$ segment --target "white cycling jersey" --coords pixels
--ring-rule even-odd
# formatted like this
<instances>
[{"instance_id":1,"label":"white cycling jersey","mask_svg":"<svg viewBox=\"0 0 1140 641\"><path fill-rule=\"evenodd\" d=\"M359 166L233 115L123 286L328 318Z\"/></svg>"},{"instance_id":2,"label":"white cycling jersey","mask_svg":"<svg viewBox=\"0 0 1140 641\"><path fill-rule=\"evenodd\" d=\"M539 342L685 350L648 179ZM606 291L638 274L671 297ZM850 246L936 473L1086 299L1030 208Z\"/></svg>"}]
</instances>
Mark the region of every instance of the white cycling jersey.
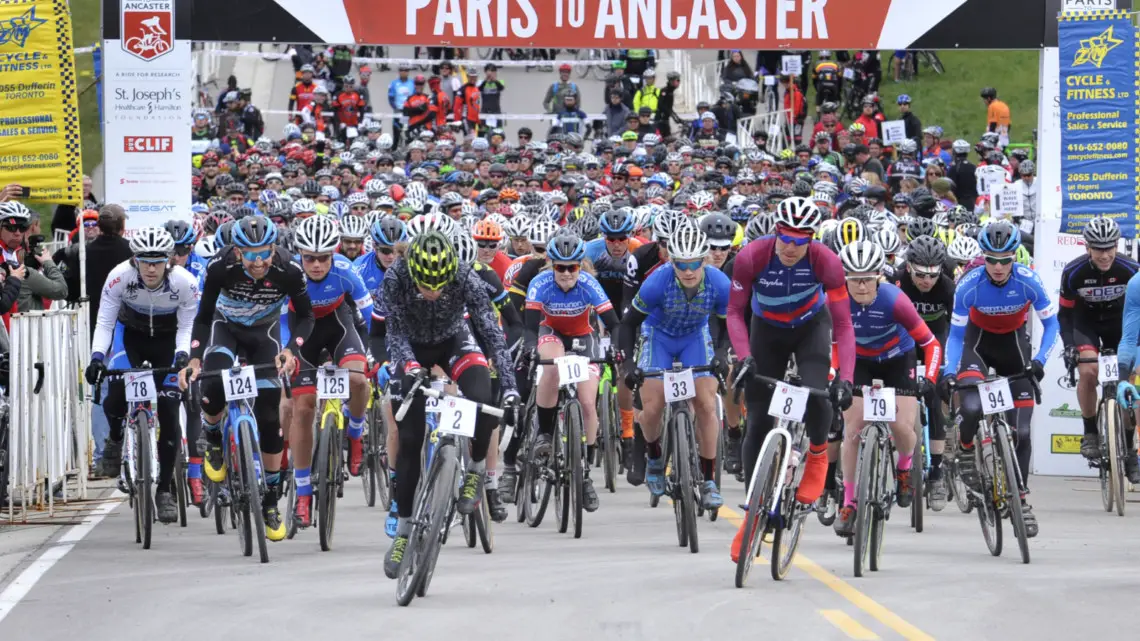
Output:
<instances>
[{"instance_id":1,"label":"white cycling jersey","mask_svg":"<svg viewBox=\"0 0 1140 641\"><path fill-rule=\"evenodd\" d=\"M178 266L169 267L161 285L152 291L146 287L133 263L129 260L123 262L110 272L102 292L95 331L92 343L92 352L106 355L111 346L117 322L131 330L146 333L151 337L174 334L176 351L189 354L192 328L198 309L199 291L197 279L185 268Z\"/></svg>"}]
</instances>

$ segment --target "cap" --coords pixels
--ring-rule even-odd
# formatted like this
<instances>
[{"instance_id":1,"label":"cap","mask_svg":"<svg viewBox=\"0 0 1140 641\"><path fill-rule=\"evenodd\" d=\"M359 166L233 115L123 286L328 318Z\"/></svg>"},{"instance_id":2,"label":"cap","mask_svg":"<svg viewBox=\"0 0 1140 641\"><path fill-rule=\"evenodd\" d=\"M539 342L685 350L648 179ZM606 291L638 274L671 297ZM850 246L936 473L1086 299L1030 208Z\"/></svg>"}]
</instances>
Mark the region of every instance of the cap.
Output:
<instances>
[{"instance_id":1,"label":"cap","mask_svg":"<svg viewBox=\"0 0 1140 641\"><path fill-rule=\"evenodd\" d=\"M305 64L301 66L301 72L305 72L314 73L315 71L313 65L309 64Z\"/></svg>"},{"instance_id":2,"label":"cap","mask_svg":"<svg viewBox=\"0 0 1140 641\"><path fill-rule=\"evenodd\" d=\"M485 65L484 70L486 72L497 71L497 66L493 63L489 63Z\"/></svg>"}]
</instances>

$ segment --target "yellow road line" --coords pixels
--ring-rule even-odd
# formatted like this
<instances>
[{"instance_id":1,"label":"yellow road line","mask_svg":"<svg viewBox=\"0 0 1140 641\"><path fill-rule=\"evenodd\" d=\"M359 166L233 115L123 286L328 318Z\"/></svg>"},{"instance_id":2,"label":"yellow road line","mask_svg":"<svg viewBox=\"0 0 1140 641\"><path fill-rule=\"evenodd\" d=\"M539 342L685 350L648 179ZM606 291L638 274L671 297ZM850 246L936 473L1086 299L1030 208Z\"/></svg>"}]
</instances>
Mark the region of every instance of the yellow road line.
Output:
<instances>
[{"instance_id":1,"label":"yellow road line","mask_svg":"<svg viewBox=\"0 0 1140 641\"><path fill-rule=\"evenodd\" d=\"M820 614L836 627L853 639L865 641L873 641L880 638L878 635L858 622L845 612L841 610L819 610Z\"/></svg>"},{"instance_id":2,"label":"yellow road line","mask_svg":"<svg viewBox=\"0 0 1140 641\"><path fill-rule=\"evenodd\" d=\"M933 641L934 638L841 579L809 559L801 552L797 552L794 565L804 571L813 578L822 583L857 607L906 639L913 641ZM722 506L719 510L720 517L739 527L743 521L743 516L734 510Z\"/></svg>"}]
</instances>

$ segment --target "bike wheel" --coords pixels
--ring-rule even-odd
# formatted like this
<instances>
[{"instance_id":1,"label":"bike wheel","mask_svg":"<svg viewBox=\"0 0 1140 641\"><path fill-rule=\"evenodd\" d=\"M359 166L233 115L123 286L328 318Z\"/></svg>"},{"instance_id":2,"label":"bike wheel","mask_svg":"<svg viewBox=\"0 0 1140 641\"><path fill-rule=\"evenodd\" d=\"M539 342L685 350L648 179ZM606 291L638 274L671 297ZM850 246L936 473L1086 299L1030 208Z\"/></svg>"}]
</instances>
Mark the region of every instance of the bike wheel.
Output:
<instances>
[{"instance_id":1,"label":"bike wheel","mask_svg":"<svg viewBox=\"0 0 1140 641\"><path fill-rule=\"evenodd\" d=\"M943 64L935 51L927 51L925 50L921 52L923 57L935 72L939 74L944 74L945 70Z\"/></svg>"},{"instance_id":2,"label":"bike wheel","mask_svg":"<svg viewBox=\"0 0 1140 641\"><path fill-rule=\"evenodd\" d=\"M438 487L447 489L434 495L433 500L431 526L428 554L425 558L424 573L416 591L417 596L421 597L425 596L435 571L440 548L451 525L457 504L458 478L457 454L453 442L440 447L437 456L442 456L442 468L438 481L443 484Z\"/></svg>"},{"instance_id":3,"label":"bike wheel","mask_svg":"<svg viewBox=\"0 0 1140 641\"><path fill-rule=\"evenodd\" d=\"M854 576L862 577L868 560L872 526L874 519L873 493L877 484L879 450L877 444L865 440L860 442L857 472L856 518L854 534Z\"/></svg>"},{"instance_id":4,"label":"bike wheel","mask_svg":"<svg viewBox=\"0 0 1140 641\"><path fill-rule=\"evenodd\" d=\"M491 554L494 549L494 540L493 523L489 509L489 504L485 495L483 499L480 503L479 509L474 513L476 529L480 544L485 554Z\"/></svg>"},{"instance_id":5,"label":"bike wheel","mask_svg":"<svg viewBox=\"0 0 1140 641\"><path fill-rule=\"evenodd\" d=\"M244 475L245 471L242 466L242 450L235 439L231 436L227 441L224 449L227 459L225 463L227 489L230 502L230 519L232 528L238 531L239 545L243 556L251 556L253 548L252 513L260 510L251 510L251 502L254 500L246 490Z\"/></svg>"},{"instance_id":6,"label":"bike wheel","mask_svg":"<svg viewBox=\"0 0 1140 641\"><path fill-rule=\"evenodd\" d=\"M476 49L480 59L485 60L490 58L494 52L494 47L482 47Z\"/></svg>"},{"instance_id":7,"label":"bike wheel","mask_svg":"<svg viewBox=\"0 0 1140 641\"><path fill-rule=\"evenodd\" d=\"M225 535L225 518L228 512L220 503L221 485L209 481L208 492L208 498L202 504L211 506L211 510L206 510L204 516L208 517L212 509L217 535ZM203 480L208 483L208 478Z\"/></svg>"},{"instance_id":8,"label":"bike wheel","mask_svg":"<svg viewBox=\"0 0 1140 641\"><path fill-rule=\"evenodd\" d=\"M673 438L666 438L661 440L664 445L663 452L665 456L666 482L666 492L672 499L677 537L679 547L686 547L689 543L689 532L682 499L683 489L680 478L680 471L684 464ZM675 419L670 419L666 427L667 431L675 428Z\"/></svg>"},{"instance_id":9,"label":"bike wheel","mask_svg":"<svg viewBox=\"0 0 1140 641\"><path fill-rule=\"evenodd\" d=\"M916 442L912 459L911 477L912 481L912 498L910 510L911 514L911 524L917 533L922 533L924 526L924 518L925 504L924 497L925 489L924 485L926 472L925 465L925 454L923 448L923 442L920 437Z\"/></svg>"},{"instance_id":10,"label":"bike wheel","mask_svg":"<svg viewBox=\"0 0 1140 641\"><path fill-rule=\"evenodd\" d=\"M596 50L590 49L579 49L576 54L575 59L579 61L589 61L595 59L594 55ZM575 72L580 79L585 79L590 75L593 65L585 64L577 65Z\"/></svg>"},{"instance_id":11,"label":"bike wheel","mask_svg":"<svg viewBox=\"0 0 1140 641\"><path fill-rule=\"evenodd\" d=\"M1110 463L1109 471L1111 490L1118 516L1124 516L1126 505L1126 494L1127 488L1124 470L1124 458L1127 452L1123 418L1115 399L1107 398L1102 401L1105 428L1101 437L1108 446L1108 459Z\"/></svg>"},{"instance_id":12,"label":"bike wheel","mask_svg":"<svg viewBox=\"0 0 1140 641\"><path fill-rule=\"evenodd\" d=\"M185 450L180 440L180 450L176 453L174 481L179 510L179 523L180 527L187 527L187 510L189 501L188 498L189 493L187 484Z\"/></svg>"},{"instance_id":13,"label":"bike wheel","mask_svg":"<svg viewBox=\"0 0 1140 641\"><path fill-rule=\"evenodd\" d=\"M242 475L245 485L245 491L248 496L249 512L252 516L251 530L257 530L254 534L257 544L260 562L266 564L269 560L264 518L261 507L262 490L260 481L257 474L258 466L256 462L253 446L255 439L250 422L243 422L241 429Z\"/></svg>"},{"instance_id":14,"label":"bike wheel","mask_svg":"<svg viewBox=\"0 0 1140 641\"><path fill-rule=\"evenodd\" d=\"M871 571L879 571L882 554L882 544L885 531L885 524L889 517L890 508L894 502L894 495L895 471L892 452L888 451L879 455L878 486L871 530L869 553L869 567Z\"/></svg>"},{"instance_id":15,"label":"bike wheel","mask_svg":"<svg viewBox=\"0 0 1140 641\"><path fill-rule=\"evenodd\" d=\"M977 511L978 520L982 530L984 540L992 556L1000 556L1003 546L1003 537L1001 520L991 498L987 493Z\"/></svg>"},{"instance_id":16,"label":"bike wheel","mask_svg":"<svg viewBox=\"0 0 1140 641\"><path fill-rule=\"evenodd\" d=\"M318 468L318 526L321 551L331 550L334 532L338 484L340 480L342 450L341 433L337 425L336 417L331 413L326 415L320 430L317 456Z\"/></svg>"},{"instance_id":17,"label":"bike wheel","mask_svg":"<svg viewBox=\"0 0 1140 641\"><path fill-rule=\"evenodd\" d=\"M565 411L567 434L568 463L570 472L569 479L570 485L569 490L571 517L573 525L573 535L576 539L581 538L583 527L584 502L583 491L585 468L586 464L584 460L585 439L581 405L575 400L567 404Z\"/></svg>"},{"instance_id":18,"label":"bike wheel","mask_svg":"<svg viewBox=\"0 0 1140 641\"><path fill-rule=\"evenodd\" d=\"M679 488L682 507L682 514L688 536L688 545L692 554L699 553L699 543L697 521L697 516L700 494L696 480L699 476L699 464L696 459L694 428L691 417L687 412L682 411L675 414L675 435L677 459L675 463L678 467Z\"/></svg>"},{"instance_id":19,"label":"bike wheel","mask_svg":"<svg viewBox=\"0 0 1140 641\"><path fill-rule=\"evenodd\" d=\"M516 494L516 503L522 503L519 507L525 515L525 520L529 527L536 528L541 524L555 488L555 482L546 476L543 470L535 461L534 452L536 410L532 404L524 424L526 431L526 440L521 448L523 455L520 459L523 469L523 487ZM554 457L553 451L551 457L552 461Z\"/></svg>"},{"instance_id":20,"label":"bike wheel","mask_svg":"<svg viewBox=\"0 0 1140 641\"><path fill-rule=\"evenodd\" d=\"M134 414L133 425L135 436L136 477L135 482L135 511L143 549L150 549L151 545L154 519L153 487L154 477L151 456L152 420L145 411L139 410Z\"/></svg>"},{"instance_id":21,"label":"bike wheel","mask_svg":"<svg viewBox=\"0 0 1140 641\"><path fill-rule=\"evenodd\" d=\"M374 400L373 407L369 411L363 443L364 453L360 473L360 477L363 487L365 500L367 507L375 507L379 483L378 475L379 467L375 455L378 451L376 440L376 433L379 429L376 420L379 413L376 407L378 402Z\"/></svg>"},{"instance_id":22,"label":"bike wheel","mask_svg":"<svg viewBox=\"0 0 1140 641\"><path fill-rule=\"evenodd\" d=\"M285 519L286 529L286 538L292 541L300 527L295 516L297 500L297 490L295 480L290 472L289 478L285 478L283 473L282 485L286 498L287 510Z\"/></svg>"},{"instance_id":23,"label":"bike wheel","mask_svg":"<svg viewBox=\"0 0 1140 641\"><path fill-rule=\"evenodd\" d=\"M736 588L743 588L754 561L759 552L763 534L767 528L769 515L767 508L778 481L778 475L783 473L782 455L784 446L782 436L774 436L758 457L752 480L752 491L748 498L748 509L744 519L741 545L736 565L735 584Z\"/></svg>"},{"instance_id":24,"label":"bike wheel","mask_svg":"<svg viewBox=\"0 0 1140 641\"><path fill-rule=\"evenodd\" d=\"M803 524L807 514L793 518L790 528L779 527L775 529L772 546L771 561L771 573L774 580L779 581L785 578L794 560L800 539Z\"/></svg>"},{"instance_id":25,"label":"bike wheel","mask_svg":"<svg viewBox=\"0 0 1140 641\"><path fill-rule=\"evenodd\" d=\"M1004 490L1004 499L1007 504L1014 533L1017 539L1022 560L1024 564L1030 563L1030 554L1028 544L1028 537L1025 525L1019 486L1017 482L1017 465L1013 453L1012 439L1010 435L1008 426L1002 421L996 421L994 445L1000 452L1005 481L1002 485Z\"/></svg>"},{"instance_id":26,"label":"bike wheel","mask_svg":"<svg viewBox=\"0 0 1140 641\"><path fill-rule=\"evenodd\" d=\"M438 485L442 462L433 459L428 471L423 477L415 498L412 514L413 529L410 533L403 560L399 568L396 581L397 603L401 606L407 606L413 599L426 570L423 566L431 547L430 539L434 538L438 543L438 536L431 537L431 509L434 503L435 495L440 492L442 486Z\"/></svg>"},{"instance_id":27,"label":"bike wheel","mask_svg":"<svg viewBox=\"0 0 1140 641\"><path fill-rule=\"evenodd\" d=\"M1098 478L1103 509L1107 512L1112 512L1115 505L1116 494L1115 487L1115 476L1112 469L1115 457L1111 455L1114 444L1110 443L1111 437L1106 410L1106 399L1101 399L1098 405L1097 421L1100 444L1098 474Z\"/></svg>"},{"instance_id":28,"label":"bike wheel","mask_svg":"<svg viewBox=\"0 0 1140 641\"><path fill-rule=\"evenodd\" d=\"M614 412L615 400L612 393L613 386L608 384L599 392L599 405L598 412L601 422L598 429L603 435L603 447L599 449L602 457L605 486L611 493L615 493L618 473L618 468L620 432L615 422Z\"/></svg>"}]
</instances>

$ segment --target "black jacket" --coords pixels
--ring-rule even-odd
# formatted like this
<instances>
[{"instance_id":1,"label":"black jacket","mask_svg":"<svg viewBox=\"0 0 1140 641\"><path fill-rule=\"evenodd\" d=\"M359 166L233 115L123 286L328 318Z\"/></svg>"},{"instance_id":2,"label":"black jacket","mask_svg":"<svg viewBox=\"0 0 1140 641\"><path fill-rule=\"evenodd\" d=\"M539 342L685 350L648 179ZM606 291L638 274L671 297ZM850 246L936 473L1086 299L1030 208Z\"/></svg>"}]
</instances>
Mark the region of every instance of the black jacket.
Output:
<instances>
[{"instance_id":1,"label":"black jacket","mask_svg":"<svg viewBox=\"0 0 1140 641\"><path fill-rule=\"evenodd\" d=\"M976 166L967 160L954 161L947 169L946 177L953 181L954 185L953 191L958 203L972 210L978 197L976 181Z\"/></svg>"}]
</instances>

